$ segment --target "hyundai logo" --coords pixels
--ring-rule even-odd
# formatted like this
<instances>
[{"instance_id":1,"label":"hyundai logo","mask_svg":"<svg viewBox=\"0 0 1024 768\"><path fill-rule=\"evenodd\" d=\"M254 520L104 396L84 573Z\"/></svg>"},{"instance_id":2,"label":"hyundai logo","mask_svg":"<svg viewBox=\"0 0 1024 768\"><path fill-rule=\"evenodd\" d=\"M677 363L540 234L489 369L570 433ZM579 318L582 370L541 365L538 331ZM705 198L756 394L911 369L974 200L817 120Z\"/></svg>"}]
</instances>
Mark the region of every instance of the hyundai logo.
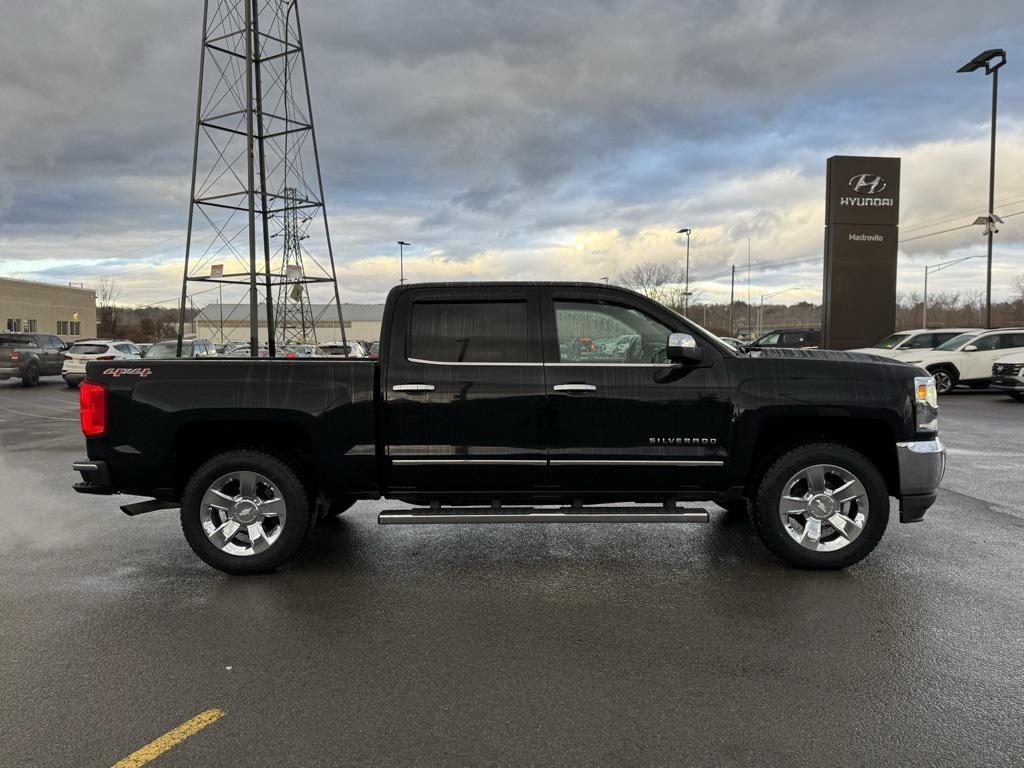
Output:
<instances>
[{"instance_id":1,"label":"hyundai logo","mask_svg":"<svg viewBox=\"0 0 1024 768\"><path fill-rule=\"evenodd\" d=\"M853 176L849 181L849 187L856 193L869 195L883 191L886 187L886 182L882 177L876 174L863 173Z\"/></svg>"}]
</instances>

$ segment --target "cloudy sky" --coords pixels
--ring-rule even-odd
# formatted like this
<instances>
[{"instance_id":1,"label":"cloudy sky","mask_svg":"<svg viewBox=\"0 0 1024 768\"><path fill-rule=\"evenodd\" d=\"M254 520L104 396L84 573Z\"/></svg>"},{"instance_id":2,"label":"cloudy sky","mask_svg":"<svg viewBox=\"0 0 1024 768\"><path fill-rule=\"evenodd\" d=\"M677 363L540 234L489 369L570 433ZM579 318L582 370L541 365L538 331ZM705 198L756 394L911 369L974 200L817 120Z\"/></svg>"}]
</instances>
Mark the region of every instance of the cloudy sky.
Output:
<instances>
[{"instance_id":1,"label":"cloudy sky","mask_svg":"<svg viewBox=\"0 0 1024 768\"><path fill-rule=\"evenodd\" d=\"M806 260L821 252L825 161L833 153L901 156L904 242L900 254L900 289L920 291L924 264L985 251L977 227L908 240L970 222L986 205L990 79L953 72L982 48L1005 47L1011 60L1001 72L997 211L1008 218L997 238L995 293L1007 296L1011 276L1024 271L1024 215L1024 159L1024 5L1016 0L902 0L843 2L804 0L563 0L301 0L314 108L342 296L347 301L379 301L398 278L396 239L411 241L405 272L410 279L601 279L642 260L678 263L684 251L675 229L693 227L691 279L706 300L728 295L728 280L708 280L747 260L748 236L755 265ZM201 21L200 0L8 0L0 42L0 275L93 284L101 277L116 277L127 303L170 301L178 291L184 243ZM820 263L811 262L752 272L752 294L788 289L787 297L816 299L821 293ZM935 276L937 290L983 290L983 259Z\"/></svg>"}]
</instances>

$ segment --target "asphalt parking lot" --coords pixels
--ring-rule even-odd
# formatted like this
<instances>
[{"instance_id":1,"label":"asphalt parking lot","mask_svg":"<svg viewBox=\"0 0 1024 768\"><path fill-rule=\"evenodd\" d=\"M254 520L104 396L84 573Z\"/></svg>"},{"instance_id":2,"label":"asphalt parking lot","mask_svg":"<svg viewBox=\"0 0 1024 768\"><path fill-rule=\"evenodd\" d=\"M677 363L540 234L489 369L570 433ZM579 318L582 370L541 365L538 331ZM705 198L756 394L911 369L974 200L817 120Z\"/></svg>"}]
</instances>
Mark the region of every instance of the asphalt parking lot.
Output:
<instances>
[{"instance_id":1,"label":"asphalt parking lot","mask_svg":"<svg viewBox=\"0 0 1024 768\"><path fill-rule=\"evenodd\" d=\"M200 713L220 709L224 715L153 762L160 766L781 765L1020 766L1024 752L1024 405L993 393L959 392L942 399L941 434L949 449L949 467L938 502L921 525L891 525L876 553L844 573L811 573L789 569L772 558L741 523L715 513L709 525L377 527L377 504L364 503L325 527L293 567L275 575L239 579L211 570L190 553L172 510L127 519L116 507L125 500L75 495L70 462L85 455L77 421L77 395L53 378L34 390L0 383L0 766L106 766Z\"/></svg>"}]
</instances>

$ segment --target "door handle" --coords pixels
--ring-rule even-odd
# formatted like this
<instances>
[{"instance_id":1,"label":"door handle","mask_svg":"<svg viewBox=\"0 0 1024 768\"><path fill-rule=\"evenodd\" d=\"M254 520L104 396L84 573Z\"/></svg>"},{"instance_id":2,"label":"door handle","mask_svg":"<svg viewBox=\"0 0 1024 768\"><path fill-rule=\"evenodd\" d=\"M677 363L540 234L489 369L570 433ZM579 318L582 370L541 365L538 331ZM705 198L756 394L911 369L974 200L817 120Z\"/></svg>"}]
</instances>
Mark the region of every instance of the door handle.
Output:
<instances>
[{"instance_id":1,"label":"door handle","mask_svg":"<svg viewBox=\"0 0 1024 768\"><path fill-rule=\"evenodd\" d=\"M397 392L427 392L436 390L433 385L421 383L413 383L409 384L402 384L394 385L392 389Z\"/></svg>"},{"instance_id":2,"label":"door handle","mask_svg":"<svg viewBox=\"0 0 1024 768\"><path fill-rule=\"evenodd\" d=\"M552 386L555 392L587 392L596 391L597 387L594 385L583 383L572 383L568 384L561 384Z\"/></svg>"}]
</instances>

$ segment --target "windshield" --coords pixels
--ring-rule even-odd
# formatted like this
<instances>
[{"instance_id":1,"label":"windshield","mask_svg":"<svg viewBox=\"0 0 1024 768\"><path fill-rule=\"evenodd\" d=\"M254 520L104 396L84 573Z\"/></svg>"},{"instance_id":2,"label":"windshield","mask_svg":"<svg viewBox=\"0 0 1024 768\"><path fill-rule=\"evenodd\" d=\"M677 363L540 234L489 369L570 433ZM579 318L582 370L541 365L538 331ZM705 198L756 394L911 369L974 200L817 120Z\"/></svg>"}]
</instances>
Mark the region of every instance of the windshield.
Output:
<instances>
[{"instance_id":1,"label":"windshield","mask_svg":"<svg viewBox=\"0 0 1024 768\"><path fill-rule=\"evenodd\" d=\"M899 333L891 335L874 345L872 348L887 349L893 349L898 346L901 342L905 341L911 335L903 333Z\"/></svg>"},{"instance_id":2,"label":"windshield","mask_svg":"<svg viewBox=\"0 0 1024 768\"><path fill-rule=\"evenodd\" d=\"M938 351L955 351L962 345L974 338L978 334L972 333L963 333L952 338L935 348Z\"/></svg>"},{"instance_id":3,"label":"windshield","mask_svg":"<svg viewBox=\"0 0 1024 768\"><path fill-rule=\"evenodd\" d=\"M764 335L755 340L752 344L754 346L776 346L779 342L780 334L776 332L772 332Z\"/></svg>"},{"instance_id":4,"label":"windshield","mask_svg":"<svg viewBox=\"0 0 1024 768\"><path fill-rule=\"evenodd\" d=\"M150 347L143 356L147 359L165 359L177 357L176 352L177 343L172 341L157 343ZM192 342L183 342L182 347L182 357L191 357L192 353Z\"/></svg>"}]
</instances>

